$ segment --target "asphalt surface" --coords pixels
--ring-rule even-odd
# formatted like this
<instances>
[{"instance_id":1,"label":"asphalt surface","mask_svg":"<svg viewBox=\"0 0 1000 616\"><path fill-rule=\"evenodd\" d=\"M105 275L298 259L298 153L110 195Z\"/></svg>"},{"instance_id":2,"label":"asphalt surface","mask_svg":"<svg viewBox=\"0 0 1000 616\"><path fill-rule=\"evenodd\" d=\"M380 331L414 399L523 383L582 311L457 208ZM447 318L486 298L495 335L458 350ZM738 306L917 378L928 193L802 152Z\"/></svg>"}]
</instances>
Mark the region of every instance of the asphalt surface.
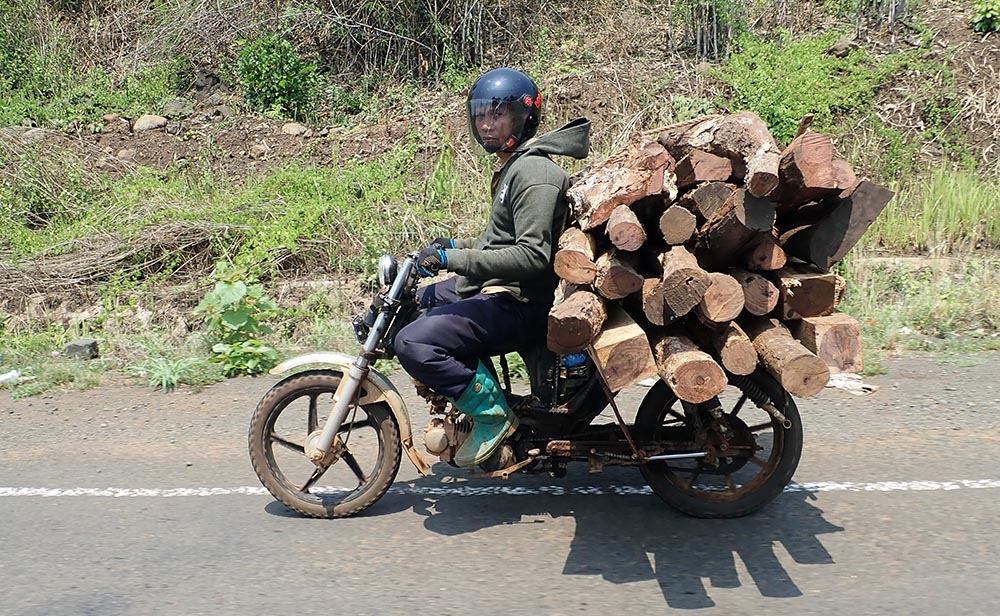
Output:
<instances>
[{"instance_id":1,"label":"asphalt surface","mask_svg":"<svg viewBox=\"0 0 1000 616\"><path fill-rule=\"evenodd\" d=\"M404 457L394 489L360 517L332 521L300 518L262 492L246 454L246 429L253 406L273 382L271 378L230 380L197 393L180 391L168 395L129 385L16 400L0 389L0 614L260 614L285 613L390 614L589 614L698 611L731 614L1000 614L1000 353L957 359L911 356L889 362L887 375L864 380L879 389L866 397L831 388L812 398L798 401L806 433L805 450L793 485L760 513L738 520L697 520L675 513L649 492L635 469L611 469L597 476L575 468L566 478L516 477L509 481L474 479L438 462L431 477L421 479ZM427 414L406 380L396 376L420 429ZM633 409L644 390L635 387L622 395L623 407Z\"/></svg>"}]
</instances>

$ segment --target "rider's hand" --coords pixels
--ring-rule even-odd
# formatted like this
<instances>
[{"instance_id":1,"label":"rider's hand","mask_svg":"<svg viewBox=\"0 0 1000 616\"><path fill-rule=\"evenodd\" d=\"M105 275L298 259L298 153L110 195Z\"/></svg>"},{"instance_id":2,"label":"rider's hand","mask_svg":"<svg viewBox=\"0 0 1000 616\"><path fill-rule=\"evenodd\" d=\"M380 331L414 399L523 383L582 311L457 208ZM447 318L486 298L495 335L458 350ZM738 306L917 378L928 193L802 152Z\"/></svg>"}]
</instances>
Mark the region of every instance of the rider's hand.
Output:
<instances>
[{"instance_id":1,"label":"rider's hand","mask_svg":"<svg viewBox=\"0 0 1000 616\"><path fill-rule=\"evenodd\" d=\"M432 245L425 248L420 251L417 258L417 271L421 276L426 277L437 275L443 269L447 269L447 254L445 250Z\"/></svg>"},{"instance_id":2,"label":"rider's hand","mask_svg":"<svg viewBox=\"0 0 1000 616\"><path fill-rule=\"evenodd\" d=\"M455 248L455 244L453 239L444 237L438 237L431 242L430 246L435 246L444 249L448 249Z\"/></svg>"}]
</instances>

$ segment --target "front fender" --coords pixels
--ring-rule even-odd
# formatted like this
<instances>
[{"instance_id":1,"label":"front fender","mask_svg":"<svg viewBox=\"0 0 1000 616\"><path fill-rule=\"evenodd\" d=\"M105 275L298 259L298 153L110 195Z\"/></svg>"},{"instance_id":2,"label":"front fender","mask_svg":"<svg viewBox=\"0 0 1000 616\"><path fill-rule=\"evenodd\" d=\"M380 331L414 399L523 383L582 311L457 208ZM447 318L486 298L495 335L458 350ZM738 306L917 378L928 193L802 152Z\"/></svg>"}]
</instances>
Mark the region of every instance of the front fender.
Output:
<instances>
[{"instance_id":1,"label":"front fender","mask_svg":"<svg viewBox=\"0 0 1000 616\"><path fill-rule=\"evenodd\" d=\"M390 407L399 427L401 444L419 473L425 477L429 474L430 466L420 455L413 443L412 427L406 404L396 388L386 376L376 370L369 368L368 374L360 392L358 403L362 405L384 402ZM270 370L270 374L278 376L299 367L310 365L333 367L335 371L342 373L349 371L356 358L338 352L312 352L287 359Z\"/></svg>"}]
</instances>

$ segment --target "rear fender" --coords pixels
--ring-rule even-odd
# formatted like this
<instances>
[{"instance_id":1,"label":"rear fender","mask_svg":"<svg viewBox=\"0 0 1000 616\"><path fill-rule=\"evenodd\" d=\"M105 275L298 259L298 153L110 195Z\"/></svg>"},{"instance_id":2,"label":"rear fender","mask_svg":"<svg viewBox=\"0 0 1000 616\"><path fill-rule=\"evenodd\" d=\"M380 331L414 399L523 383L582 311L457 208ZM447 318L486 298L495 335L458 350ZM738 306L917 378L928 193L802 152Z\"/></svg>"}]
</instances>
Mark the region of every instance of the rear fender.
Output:
<instances>
[{"instance_id":1,"label":"rear fender","mask_svg":"<svg viewBox=\"0 0 1000 616\"><path fill-rule=\"evenodd\" d=\"M427 477L431 468L414 447L411 422L405 402L393 384L382 373L370 368L357 402L362 405L384 402L390 407L399 427L401 443L407 455L420 474ZM308 365L331 368L336 372L343 374L350 370L356 358L341 353L331 352L314 352L287 359L270 370L270 374L279 376L293 369Z\"/></svg>"}]
</instances>

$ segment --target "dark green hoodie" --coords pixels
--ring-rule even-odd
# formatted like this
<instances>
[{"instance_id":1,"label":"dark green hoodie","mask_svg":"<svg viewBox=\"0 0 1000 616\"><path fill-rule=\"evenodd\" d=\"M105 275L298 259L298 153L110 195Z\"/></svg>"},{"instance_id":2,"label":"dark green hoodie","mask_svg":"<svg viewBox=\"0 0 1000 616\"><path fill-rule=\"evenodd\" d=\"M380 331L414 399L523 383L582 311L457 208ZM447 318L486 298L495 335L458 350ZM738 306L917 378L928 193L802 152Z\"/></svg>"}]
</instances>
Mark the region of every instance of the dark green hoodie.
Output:
<instances>
[{"instance_id":1,"label":"dark green hoodie","mask_svg":"<svg viewBox=\"0 0 1000 616\"><path fill-rule=\"evenodd\" d=\"M447 251L447 269L459 274L456 289L463 298L473 295L488 287L500 287L525 300L551 303L557 279L552 267L552 260L565 218L565 193L569 185L568 174L548 157L553 154L566 155L581 159L589 154L590 119L580 118L519 146L504 166L494 174L491 185L493 200L489 224L476 240L455 240L456 248Z\"/></svg>"}]
</instances>

